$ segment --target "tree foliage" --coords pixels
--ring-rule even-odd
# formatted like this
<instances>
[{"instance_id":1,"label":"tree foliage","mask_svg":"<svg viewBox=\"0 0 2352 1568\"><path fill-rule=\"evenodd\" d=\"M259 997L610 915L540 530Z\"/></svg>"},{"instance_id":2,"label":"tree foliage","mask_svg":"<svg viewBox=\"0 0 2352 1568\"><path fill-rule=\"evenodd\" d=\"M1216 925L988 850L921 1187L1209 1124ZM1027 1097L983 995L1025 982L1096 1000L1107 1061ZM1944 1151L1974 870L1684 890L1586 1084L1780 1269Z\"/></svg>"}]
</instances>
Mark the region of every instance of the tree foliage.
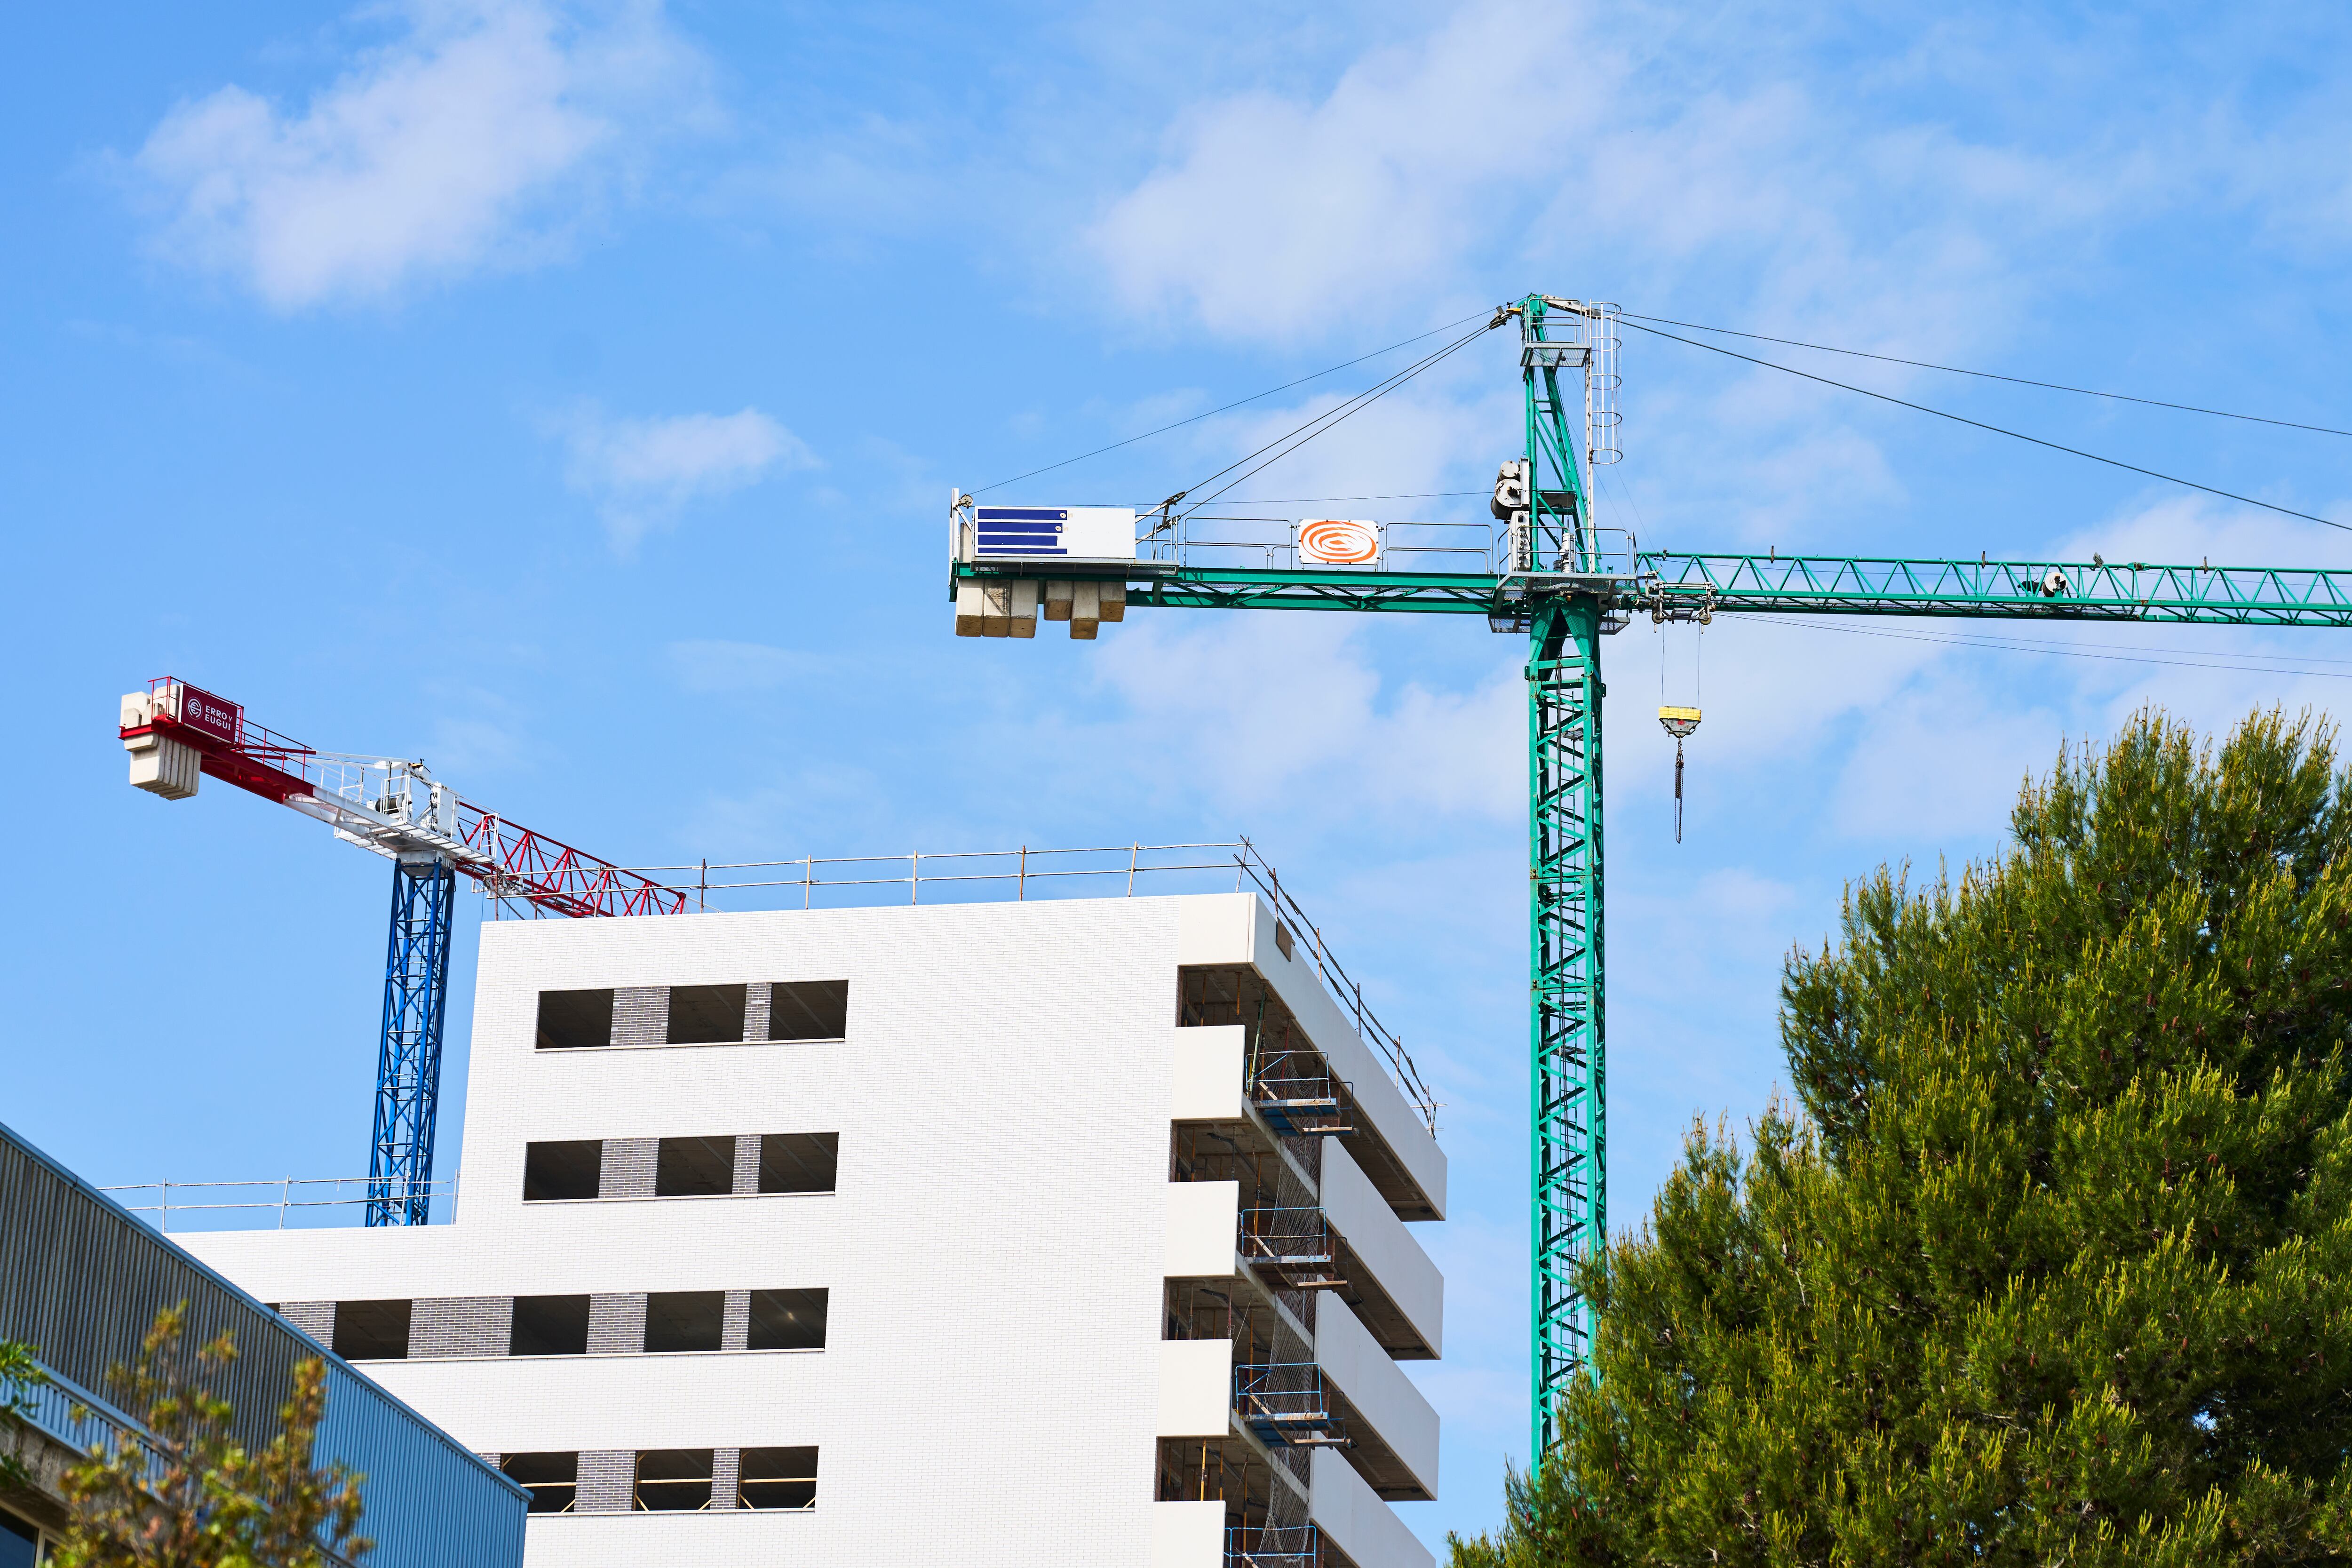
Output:
<instances>
[{"instance_id":1,"label":"tree foliage","mask_svg":"<svg viewBox=\"0 0 2352 1568\"><path fill-rule=\"evenodd\" d=\"M29 1391L48 1381L37 1360L34 1347L22 1342L0 1340L0 1436L9 1439L10 1450L0 1454L0 1489L30 1487L33 1478L19 1451L27 1426L24 1417L29 1403Z\"/></svg>"},{"instance_id":2,"label":"tree foliage","mask_svg":"<svg viewBox=\"0 0 2352 1568\"><path fill-rule=\"evenodd\" d=\"M260 1452L248 1451L231 1437L232 1405L205 1386L236 1356L232 1336L225 1331L190 1358L182 1351L186 1303L160 1312L143 1342L140 1363L110 1375L110 1393L124 1410L141 1415L146 1430L93 1448L88 1459L68 1472L65 1488L71 1521L58 1568L326 1568L334 1555L354 1563L373 1548L357 1531L362 1508L356 1478L339 1464L321 1470L310 1462L325 1404L326 1367L316 1356L297 1363L291 1399L281 1408L278 1435Z\"/></svg>"},{"instance_id":3,"label":"tree foliage","mask_svg":"<svg viewBox=\"0 0 2352 1568\"><path fill-rule=\"evenodd\" d=\"M1585 1271L1599 1313L1596 1373L1562 1403L1564 1439L1534 1479L1510 1476L1502 1537L1454 1544L1456 1568L1580 1564L2182 1564L2352 1563L2352 1087L2344 1053L2352 1005L2352 789L2337 770L2332 731L2271 714L2250 718L2216 753L2160 715L2140 716L2103 752L2066 756L2015 808L2012 847L1992 864L1919 891L1888 870L1849 889L1839 942L1789 961L1782 987L1782 1035L1801 1115L1768 1113L1744 1151L1697 1129L1644 1228Z\"/></svg>"}]
</instances>

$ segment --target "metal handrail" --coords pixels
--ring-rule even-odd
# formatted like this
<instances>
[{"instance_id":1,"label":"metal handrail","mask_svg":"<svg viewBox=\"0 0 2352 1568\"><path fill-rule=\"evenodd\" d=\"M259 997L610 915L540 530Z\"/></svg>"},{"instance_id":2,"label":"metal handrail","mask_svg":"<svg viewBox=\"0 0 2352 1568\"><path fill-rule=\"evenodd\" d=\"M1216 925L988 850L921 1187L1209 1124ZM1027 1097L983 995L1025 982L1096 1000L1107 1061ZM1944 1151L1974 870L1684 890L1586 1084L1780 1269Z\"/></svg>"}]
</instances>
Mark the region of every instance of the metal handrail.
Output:
<instances>
[{"instance_id":1,"label":"metal handrail","mask_svg":"<svg viewBox=\"0 0 2352 1568\"><path fill-rule=\"evenodd\" d=\"M1024 901L1032 882L1043 890L1080 879L1120 880L1120 896L1134 896L1138 879L1182 874L1233 873L1234 891L1255 886L1291 931L1306 937L1307 960L1362 1039L1384 1059L1391 1075L1434 1138L1438 1101L1402 1042L1365 1005L1362 986L1344 970L1320 931L1249 838L1228 842L961 851L733 862L703 862L629 868L632 874L697 878L690 890L698 909L709 910L712 896L769 889L799 888L809 909L818 890L905 889L908 905L919 904L924 885L964 889L993 884ZM819 868L893 868L904 862L908 876L824 876ZM798 877L730 878L726 873L769 870L799 867ZM1105 864L1069 866L1034 864L1071 857L1108 857Z\"/></svg>"},{"instance_id":2,"label":"metal handrail","mask_svg":"<svg viewBox=\"0 0 2352 1568\"><path fill-rule=\"evenodd\" d=\"M1295 1526L1231 1525L1227 1528L1223 1559L1224 1568L1317 1568L1320 1562L1318 1530L1313 1523Z\"/></svg>"},{"instance_id":3,"label":"metal handrail","mask_svg":"<svg viewBox=\"0 0 2352 1568\"><path fill-rule=\"evenodd\" d=\"M276 1213L278 1228L286 1228L287 1215L297 1210L364 1207L371 1200L369 1189L374 1178L359 1176L347 1178L279 1179L226 1182L163 1182L108 1186L98 1189L110 1195L155 1193L156 1202L138 1205L118 1195L117 1200L131 1214L154 1216L159 1231L167 1232L172 1214L248 1212ZM454 1219L458 1185L457 1178L422 1184L417 1191L428 1200L445 1196L449 1202L449 1217ZM277 1191L275 1201L187 1200L183 1194L223 1192L245 1194L263 1190ZM297 1191L328 1187L339 1195L344 1189L354 1189L353 1195L297 1196Z\"/></svg>"},{"instance_id":4,"label":"metal handrail","mask_svg":"<svg viewBox=\"0 0 2352 1568\"><path fill-rule=\"evenodd\" d=\"M1320 1260L1333 1256L1332 1236L1327 1214L1319 1207L1303 1206L1276 1207L1266 1206L1242 1209L1237 1221L1237 1251L1245 1258L1273 1261L1288 1259Z\"/></svg>"},{"instance_id":5,"label":"metal handrail","mask_svg":"<svg viewBox=\"0 0 2352 1568\"><path fill-rule=\"evenodd\" d=\"M145 1456L148 1479L159 1472L168 1455L168 1447L143 1422L43 1363L39 1365L40 1381L18 1386L16 1413L27 1427L81 1456L111 1460L129 1451ZM317 1547L321 1560L339 1568L356 1568L351 1559L321 1543Z\"/></svg>"},{"instance_id":6,"label":"metal handrail","mask_svg":"<svg viewBox=\"0 0 2352 1568\"><path fill-rule=\"evenodd\" d=\"M1382 1055L1399 1087L1419 1110L1432 1136L1435 1137L1437 1100L1398 1037L1385 1027L1363 1003L1361 985L1353 980L1330 952L1322 932L1279 881L1278 873L1257 852L1246 837L1243 837L1237 859L1244 875L1268 897L1278 918L1286 912L1293 925L1312 938L1312 962L1327 989L1351 1016L1358 1034Z\"/></svg>"}]
</instances>

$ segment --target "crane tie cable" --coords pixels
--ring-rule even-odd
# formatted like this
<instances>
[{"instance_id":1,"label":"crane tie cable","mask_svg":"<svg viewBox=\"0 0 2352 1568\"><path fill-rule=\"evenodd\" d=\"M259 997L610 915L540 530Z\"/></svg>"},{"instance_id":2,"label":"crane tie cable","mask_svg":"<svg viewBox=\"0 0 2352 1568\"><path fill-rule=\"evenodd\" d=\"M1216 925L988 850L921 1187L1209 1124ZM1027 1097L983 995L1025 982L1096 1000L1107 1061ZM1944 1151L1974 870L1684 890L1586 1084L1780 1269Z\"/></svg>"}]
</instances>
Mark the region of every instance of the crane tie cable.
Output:
<instances>
[{"instance_id":1,"label":"crane tie cable","mask_svg":"<svg viewBox=\"0 0 2352 1568\"><path fill-rule=\"evenodd\" d=\"M1338 425L1494 329L1503 318L1499 311L1496 318L1328 411L1310 419L1178 493L1179 500L1270 451L1275 453L1194 503L1195 508L1207 505L1264 469Z\"/></svg>"},{"instance_id":2,"label":"crane tie cable","mask_svg":"<svg viewBox=\"0 0 2352 1568\"><path fill-rule=\"evenodd\" d=\"M1381 356L1477 319L1475 313L1395 343L1215 408L1097 448L1087 453L968 492L975 496L1114 450L1215 416Z\"/></svg>"},{"instance_id":3,"label":"crane tie cable","mask_svg":"<svg viewBox=\"0 0 2352 1568\"><path fill-rule=\"evenodd\" d=\"M2352 437L2352 431L2092 389L1888 355L1656 317L1620 311L1621 319L1658 322L1662 324L1940 372L2166 408L2312 432Z\"/></svg>"},{"instance_id":4,"label":"crane tie cable","mask_svg":"<svg viewBox=\"0 0 2352 1568\"><path fill-rule=\"evenodd\" d=\"M1649 334L1902 406L2086 459L2294 518L2352 532L2352 525L2285 508L2252 498L2057 443L1779 363L1748 355L1717 345L1685 338L1628 320L1625 324Z\"/></svg>"},{"instance_id":5,"label":"crane tie cable","mask_svg":"<svg viewBox=\"0 0 2352 1568\"><path fill-rule=\"evenodd\" d=\"M1892 631L1827 624L1807 616L1742 616L1745 624L1936 644L1967 648L2015 652L2032 657L2058 657L2293 677L2352 679L2352 671L2298 668L2284 662L2291 657L2253 654L2224 655L2240 659L2266 659L2268 665L2151 657L2158 653L2184 650L2155 648L2145 654L2084 652L2084 647L2119 647L2116 644L2088 644L2080 648L2052 644L1959 634ZM2340 663L2345 661L2319 659L2317 663Z\"/></svg>"}]
</instances>

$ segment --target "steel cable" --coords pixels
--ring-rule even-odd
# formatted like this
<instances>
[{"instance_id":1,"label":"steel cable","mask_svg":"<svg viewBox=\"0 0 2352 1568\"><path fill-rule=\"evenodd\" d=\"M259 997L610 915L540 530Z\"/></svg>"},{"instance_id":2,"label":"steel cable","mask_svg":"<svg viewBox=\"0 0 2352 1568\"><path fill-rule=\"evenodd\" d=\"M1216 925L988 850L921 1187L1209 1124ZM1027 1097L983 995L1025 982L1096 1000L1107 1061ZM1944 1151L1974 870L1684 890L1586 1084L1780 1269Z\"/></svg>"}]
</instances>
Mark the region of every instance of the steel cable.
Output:
<instances>
[{"instance_id":1,"label":"steel cable","mask_svg":"<svg viewBox=\"0 0 2352 1568\"><path fill-rule=\"evenodd\" d=\"M2318 433L2352 437L2352 431L2094 389L2087 389L2032 379L1794 340L1630 312L1620 312L1621 317L1822 352L2046 389Z\"/></svg>"},{"instance_id":2,"label":"steel cable","mask_svg":"<svg viewBox=\"0 0 2352 1568\"><path fill-rule=\"evenodd\" d=\"M1320 371L1215 408L1093 450L968 492L974 496L1062 468L1221 414L1405 347L1477 318L1481 311Z\"/></svg>"},{"instance_id":3,"label":"steel cable","mask_svg":"<svg viewBox=\"0 0 2352 1568\"><path fill-rule=\"evenodd\" d=\"M2352 532L2352 526L2165 473L2063 445L1779 363L1661 331L1629 320L1626 324L1645 333L1857 394L2057 451L2294 518Z\"/></svg>"},{"instance_id":4,"label":"steel cable","mask_svg":"<svg viewBox=\"0 0 2352 1568\"><path fill-rule=\"evenodd\" d=\"M1188 496L1191 491L1215 480L1267 452L1275 453L1194 503L1196 508L1209 503L1354 415L1495 328L1500 321L1490 321L1350 398L1171 496L1171 501Z\"/></svg>"}]
</instances>

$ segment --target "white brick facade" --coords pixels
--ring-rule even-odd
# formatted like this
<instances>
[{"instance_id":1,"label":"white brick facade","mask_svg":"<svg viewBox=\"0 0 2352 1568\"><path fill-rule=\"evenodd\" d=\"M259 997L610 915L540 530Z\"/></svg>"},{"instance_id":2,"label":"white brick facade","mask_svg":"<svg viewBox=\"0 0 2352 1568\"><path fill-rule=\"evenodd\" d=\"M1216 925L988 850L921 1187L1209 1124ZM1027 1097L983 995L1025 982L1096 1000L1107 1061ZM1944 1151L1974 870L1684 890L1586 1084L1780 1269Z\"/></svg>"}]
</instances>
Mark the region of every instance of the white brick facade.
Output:
<instances>
[{"instance_id":1,"label":"white brick facade","mask_svg":"<svg viewBox=\"0 0 2352 1568\"><path fill-rule=\"evenodd\" d=\"M489 923L483 931L456 1222L429 1227L205 1233L184 1237L192 1251L329 1338L335 1302L410 1301L409 1356L362 1369L480 1453L577 1455L575 1511L530 1517L530 1567L1118 1563L1202 1568L1301 1540L1255 1526L1318 1524L1323 1563L1423 1568L1430 1562L1381 1499L1434 1495L1436 1419L1389 1357L1427 1358L1441 1348L1442 1282L1401 1215L1443 1215L1444 1156L1304 963L1280 954L1265 905L1248 894ZM844 1039L667 1046L671 986L743 986L747 1036L765 1036L771 982L848 982ZM1250 1048L1267 997L1349 1089L1350 1136L1276 1138L1252 1102ZM1246 1353L1318 1374L1354 1447L1267 1448L1234 1408L1234 1367ZM1237 1239L1279 1193L1286 1215L1330 1197L1334 1264L1280 1266L1349 1276L1277 1289ZM709 1449L713 1505L698 1511L628 1511L635 1455ZM803 1509L732 1507L743 1451L816 1451L814 1503ZM541 992L614 990L612 1046L537 1049ZM837 1133L835 1191L761 1191L762 1137ZM751 1350L757 1292L824 1292L823 1348ZM586 1354L509 1355L525 1329L514 1298L586 1298ZM525 1202L527 1147L588 1141L598 1196ZM724 1302L711 1350L646 1353L649 1298L694 1306ZM1180 1026L1180 971L1254 993L1250 1018ZM716 1151L717 1186L699 1196L656 1196L666 1140ZM1217 1164L1230 1147L1279 1173L1253 1187Z\"/></svg>"}]
</instances>

